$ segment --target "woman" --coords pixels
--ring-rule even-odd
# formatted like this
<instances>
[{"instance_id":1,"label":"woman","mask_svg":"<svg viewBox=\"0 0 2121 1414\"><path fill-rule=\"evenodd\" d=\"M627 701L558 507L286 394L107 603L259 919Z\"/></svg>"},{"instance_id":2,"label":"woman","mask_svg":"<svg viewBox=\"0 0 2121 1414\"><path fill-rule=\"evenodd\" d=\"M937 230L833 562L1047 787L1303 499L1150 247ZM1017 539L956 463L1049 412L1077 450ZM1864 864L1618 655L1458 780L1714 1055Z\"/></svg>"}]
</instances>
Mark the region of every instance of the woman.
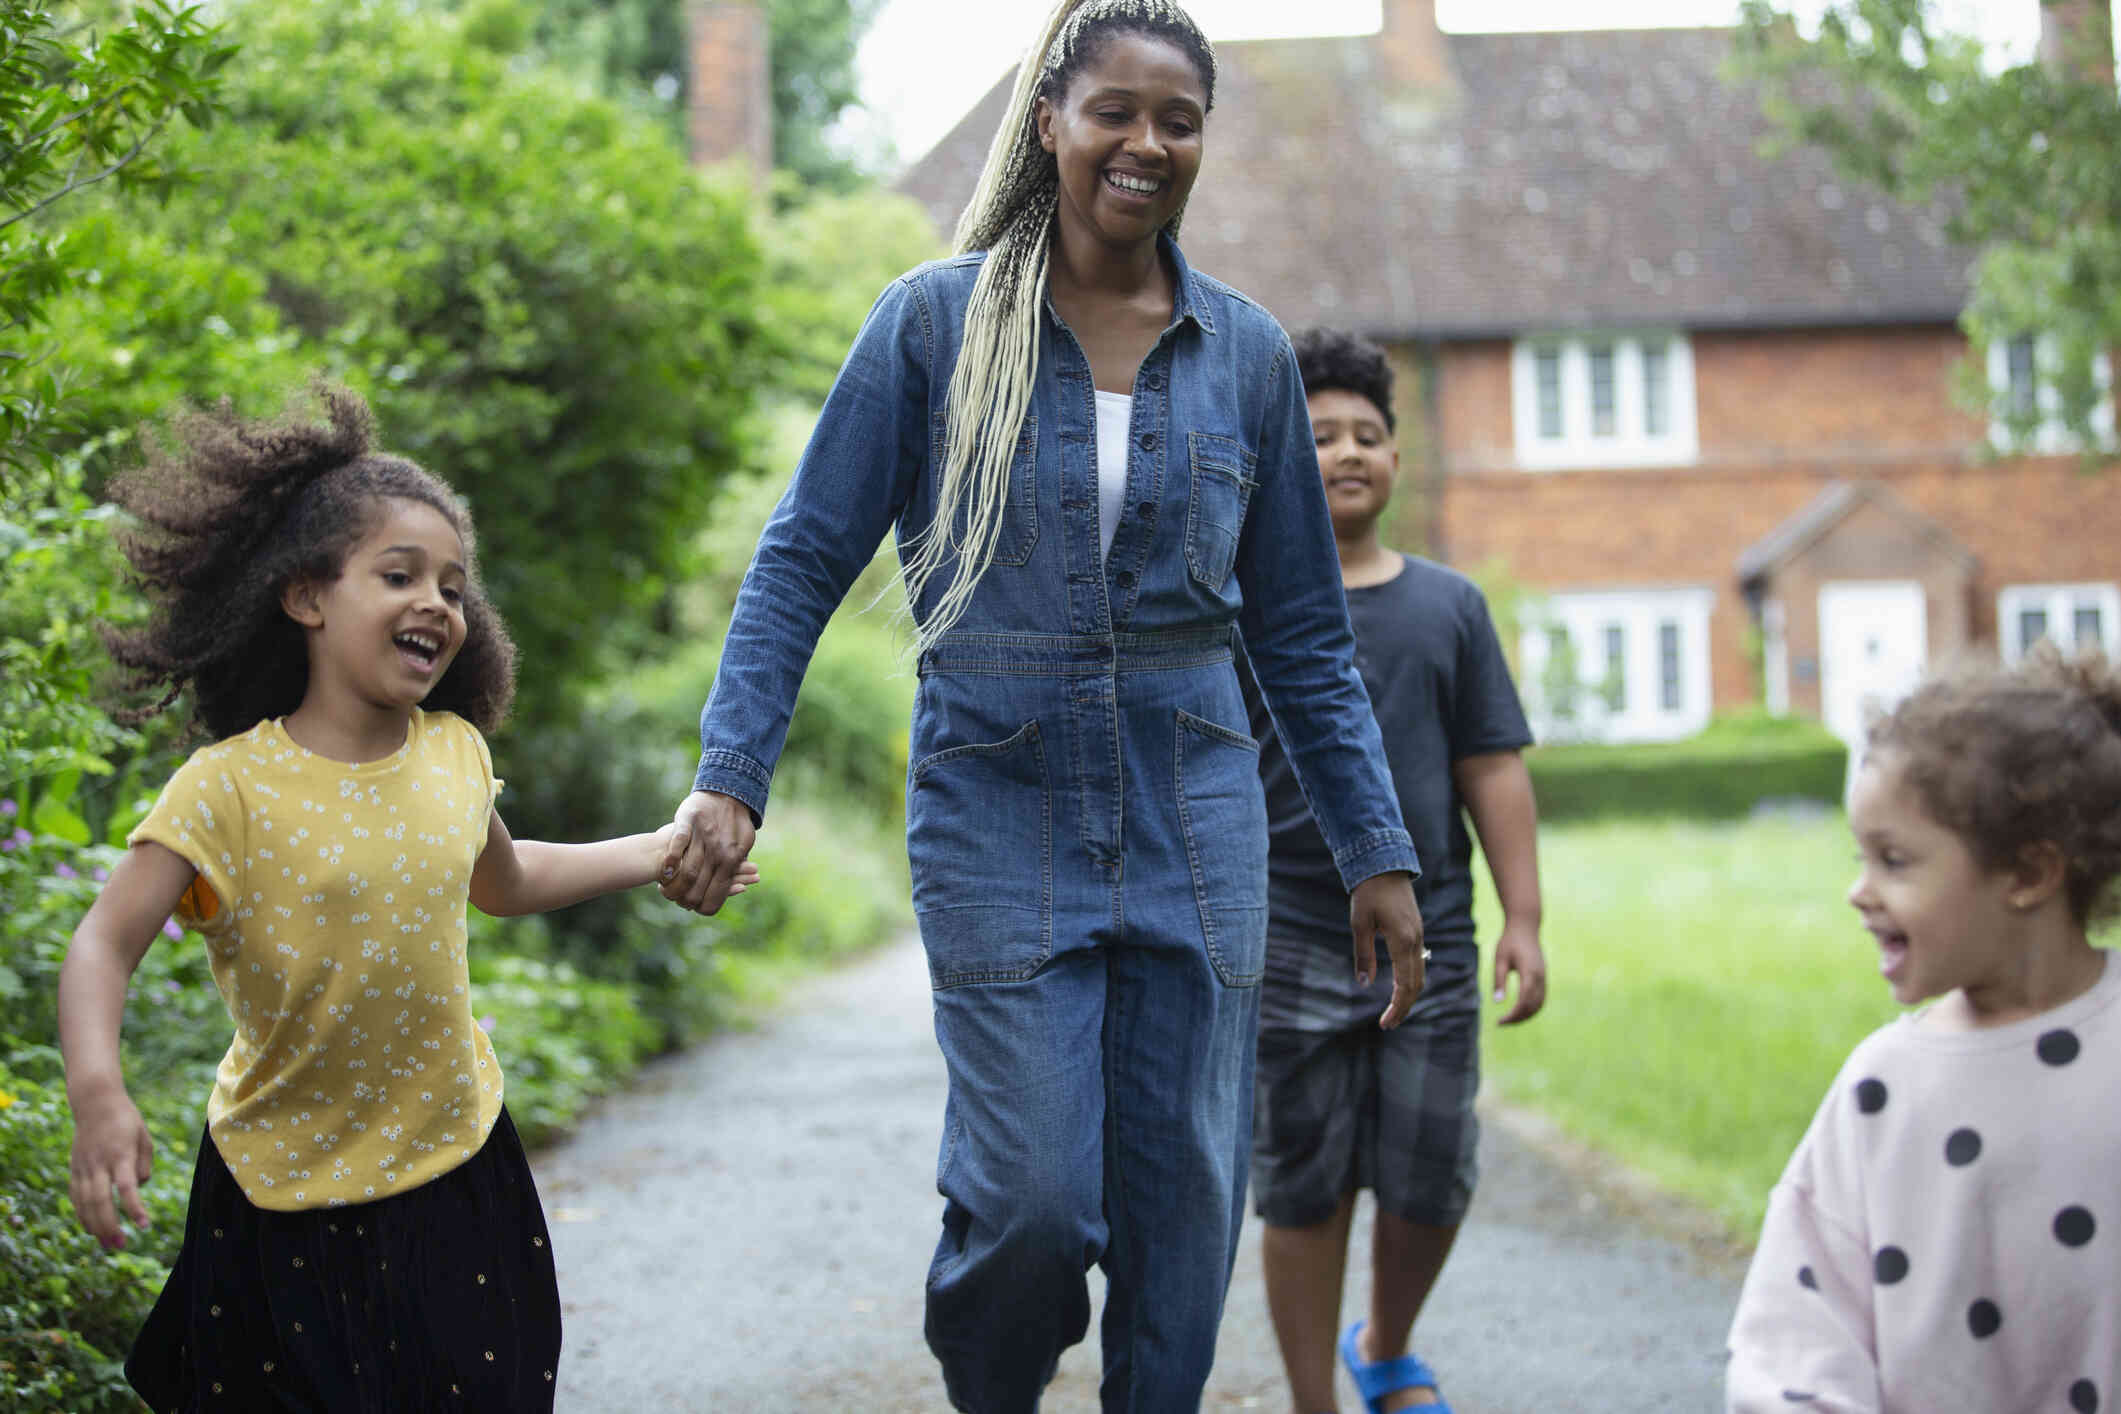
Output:
<instances>
[{"instance_id":1,"label":"woman","mask_svg":"<svg viewBox=\"0 0 2121 1414\"><path fill-rule=\"evenodd\" d=\"M664 892L710 913L749 849L805 664L824 622L895 523L919 653L907 810L913 887L950 1086L937 1184L948 1201L928 1291L926 1330L956 1407L986 1414L1033 1410L1061 1352L1087 1330L1087 1266L1106 1268L1103 1407L1166 1414L1196 1408L1209 1368L1242 1210L1265 904L1266 823L1256 755L1232 661L1232 627L1240 630L1349 888L1357 968L1367 976L1381 932L1395 968L1392 1026L1421 988L1420 922L1410 886L1416 865L1360 681L1299 376L1287 337L1262 309L1187 266L1174 239L1201 157L1216 62L1197 26L1167 0L1062 0L1026 61L951 258L910 272L881 295L849 357L743 584L702 728L703 762L677 822L690 841Z\"/></svg>"}]
</instances>

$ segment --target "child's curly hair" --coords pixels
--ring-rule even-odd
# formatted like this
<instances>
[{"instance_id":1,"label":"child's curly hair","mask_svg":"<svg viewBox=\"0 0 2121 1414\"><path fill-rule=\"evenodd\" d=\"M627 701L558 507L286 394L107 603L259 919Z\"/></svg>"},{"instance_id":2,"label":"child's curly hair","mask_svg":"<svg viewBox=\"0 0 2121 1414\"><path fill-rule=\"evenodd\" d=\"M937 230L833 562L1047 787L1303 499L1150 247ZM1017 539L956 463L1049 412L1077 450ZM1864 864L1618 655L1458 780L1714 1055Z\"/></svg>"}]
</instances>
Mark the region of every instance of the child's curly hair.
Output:
<instances>
[{"instance_id":1,"label":"child's curly hair","mask_svg":"<svg viewBox=\"0 0 2121 1414\"><path fill-rule=\"evenodd\" d=\"M2076 922L2088 928L2121 912L2114 885L2121 872L2121 674L2098 652L2068 660L2044 640L2013 669L1961 671L1931 679L1870 727L1869 749L1890 749L1933 818L1962 837L1984 869L2008 868L2032 845L2052 842L2066 858L2065 891Z\"/></svg>"},{"instance_id":2,"label":"child's curly hair","mask_svg":"<svg viewBox=\"0 0 2121 1414\"><path fill-rule=\"evenodd\" d=\"M1370 401L1383 416L1388 432L1397 431L1392 402L1394 372L1381 347L1351 332L1319 326L1299 333L1293 341L1301 378L1307 396L1330 390L1349 391Z\"/></svg>"},{"instance_id":3,"label":"child's curly hair","mask_svg":"<svg viewBox=\"0 0 2121 1414\"><path fill-rule=\"evenodd\" d=\"M225 401L212 411L187 410L172 418L169 439L142 438L150 449L145 465L113 482L109 495L136 523L119 533L120 545L154 612L145 628L103 630L109 652L126 673L126 693L156 692L156 700L121 711L122 720L141 721L166 709L188 686L194 695L194 723L215 739L238 735L263 719L289 714L301 703L308 681L306 638L282 608L282 593L291 583L336 581L351 550L372 528L384 501L425 503L446 518L463 541L468 581L463 599L466 641L423 705L430 710L450 710L488 733L504 720L514 691L515 646L477 580L470 513L447 485L406 459L375 450L373 415L357 393L319 381L312 390L328 417L322 426L291 409L276 419L240 420Z\"/></svg>"}]
</instances>

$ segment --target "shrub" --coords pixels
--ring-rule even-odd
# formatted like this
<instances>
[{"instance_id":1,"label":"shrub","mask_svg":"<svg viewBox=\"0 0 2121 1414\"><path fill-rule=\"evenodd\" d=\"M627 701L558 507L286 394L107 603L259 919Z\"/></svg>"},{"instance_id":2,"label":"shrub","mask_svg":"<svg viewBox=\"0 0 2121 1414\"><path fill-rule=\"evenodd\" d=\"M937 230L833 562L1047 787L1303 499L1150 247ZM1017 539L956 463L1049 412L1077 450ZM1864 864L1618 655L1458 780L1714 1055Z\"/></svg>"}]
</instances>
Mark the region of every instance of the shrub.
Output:
<instances>
[{"instance_id":1,"label":"shrub","mask_svg":"<svg viewBox=\"0 0 2121 1414\"><path fill-rule=\"evenodd\" d=\"M88 1414L140 1409L122 1376L123 1356L164 1281L182 1236L194 1132L148 1117L159 1149L153 1174L142 1194L152 1220L147 1230L128 1229L128 1248L106 1255L77 1223L66 1193L72 1122L60 1087L39 1083L0 1063L0 1408Z\"/></svg>"},{"instance_id":2,"label":"shrub","mask_svg":"<svg viewBox=\"0 0 2121 1414\"><path fill-rule=\"evenodd\" d=\"M508 1108L527 1146L543 1143L582 1114L590 1099L621 1084L661 1042L657 1026L635 1006L632 988L586 978L570 965L475 950L471 969L479 1024L488 1031L501 1065Z\"/></svg>"},{"instance_id":3,"label":"shrub","mask_svg":"<svg viewBox=\"0 0 2121 1414\"><path fill-rule=\"evenodd\" d=\"M1527 753L1542 821L1625 817L1740 818L1768 799L1800 799L1832 805L1841 801L1847 766L1846 746L1814 721L1749 713L1718 721L1693 738L1678 742L1631 745L1570 745L1539 747Z\"/></svg>"}]
</instances>

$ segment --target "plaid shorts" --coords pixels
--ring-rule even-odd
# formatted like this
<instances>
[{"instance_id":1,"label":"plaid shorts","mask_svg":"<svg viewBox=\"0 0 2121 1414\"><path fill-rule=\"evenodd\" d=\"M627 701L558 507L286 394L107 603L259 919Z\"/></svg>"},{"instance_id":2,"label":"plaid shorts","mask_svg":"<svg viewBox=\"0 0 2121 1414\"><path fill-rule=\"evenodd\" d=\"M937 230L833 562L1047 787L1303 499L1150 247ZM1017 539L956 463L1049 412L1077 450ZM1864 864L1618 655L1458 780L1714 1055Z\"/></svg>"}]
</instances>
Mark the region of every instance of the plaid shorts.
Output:
<instances>
[{"instance_id":1,"label":"plaid shorts","mask_svg":"<svg viewBox=\"0 0 2121 1414\"><path fill-rule=\"evenodd\" d=\"M1477 949L1438 951L1417 1011L1393 1032L1380 1031L1372 1015L1361 1023L1325 1031L1263 1027L1258 1042L1252 1178L1256 1213L1274 1226L1307 1227L1329 1219L1345 1196L1360 1188L1372 1188L1381 1211L1424 1225L1456 1226L1465 1216L1476 1181L1479 998Z\"/></svg>"}]
</instances>

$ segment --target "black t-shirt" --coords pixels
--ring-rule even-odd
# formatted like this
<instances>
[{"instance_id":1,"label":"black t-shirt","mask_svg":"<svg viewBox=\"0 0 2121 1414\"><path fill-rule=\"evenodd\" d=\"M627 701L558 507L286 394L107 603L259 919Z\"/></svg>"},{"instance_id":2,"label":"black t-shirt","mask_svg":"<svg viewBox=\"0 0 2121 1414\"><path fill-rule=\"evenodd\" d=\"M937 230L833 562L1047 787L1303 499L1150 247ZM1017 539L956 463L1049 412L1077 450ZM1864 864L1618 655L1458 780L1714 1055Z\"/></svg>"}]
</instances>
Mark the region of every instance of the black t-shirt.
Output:
<instances>
[{"instance_id":1,"label":"black t-shirt","mask_svg":"<svg viewBox=\"0 0 2121 1414\"><path fill-rule=\"evenodd\" d=\"M1526 747L1533 740L1480 590L1464 575L1419 557L1403 556L1405 569L1383 584L1346 591L1359 671L1379 722L1403 817L1425 871L1415 886L1430 946L1473 943L1471 840L1450 766L1460 758ZM1349 900L1248 667L1239 665L1253 732L1259 738L1270 829L1270 931L1277 935L1324 932L1345 952Z\"/></svg>"}]
</instances>

